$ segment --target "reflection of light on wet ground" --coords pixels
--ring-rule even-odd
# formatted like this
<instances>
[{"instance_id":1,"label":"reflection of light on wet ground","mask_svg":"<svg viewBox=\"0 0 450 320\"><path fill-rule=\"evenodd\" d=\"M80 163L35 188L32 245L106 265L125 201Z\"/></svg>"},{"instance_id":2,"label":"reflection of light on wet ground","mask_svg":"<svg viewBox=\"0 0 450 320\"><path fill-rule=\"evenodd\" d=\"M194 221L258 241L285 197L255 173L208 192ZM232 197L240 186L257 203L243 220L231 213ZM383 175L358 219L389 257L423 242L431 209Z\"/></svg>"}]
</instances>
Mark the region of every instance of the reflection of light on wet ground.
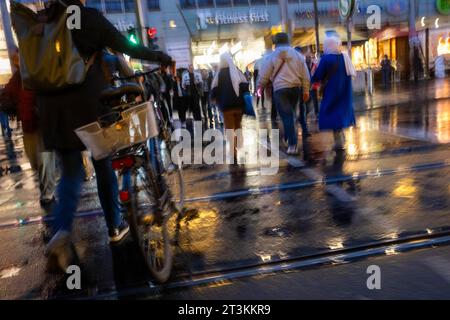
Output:
<instances>
[{"instance_id":1,"label":"reflection of light on wet ground","mask_svg":"<svg viewBox=\"0 0 450 320\"><path fill-rule=\"evenodd\" d=\"M383 145L374 138L373 132L379 130L379 122L376 122L372 119L368 119L365 117L360 117L357 122L358 128L351 128L346 131L346 141L347 155L350 160L358 158L358 156L381 151L384 149Z\"/></svg>"},{"instance_id":2,"label":"reflection of light on wet ground","mask_svg":"<svg viewBox=\"0 0 450 320\"><path fill-rule=\"evenodd\" d=\"M442 143L446 143L450 142L450 105L447 101L447 103L438 103L437 108L437 112L436 119L437 123L436 130L436 134L438 141Z\"/></svg>"},{"instance_id":3,"label":"reflection of light on wet ground","mask_svg":"<svg viewBox=\"0 0 450 320\"><path fill-rule=\"evenodd\" d=\"M267 262L271 261L272 258L271 255L267 254L262 254L258 256L260 257L260 258L263 262Z\"/></svg>"},{"instance_id":4,"label":"reflection of light on wet ground","mask_svg":"<svg viewBox=\"0 0 450 320\"><path fill-rule=\"evenodd\" d=\"M218 216L216 210L212 209L199 208L197 214L192 220L188 220L189 226L190 229L203 228L207 227L209 229L212 227L216 227L218 222L217 220Z\"/></svg>"},{"instance_id":5,"label":"reflection of light on wet ground","mask_svg":"<svg viewBox=\"0 0 450 320\"><path fill-rule=\"evenodd\" d=\"M184 240L188 246L192 245L196 252L210 252L220 245L216 242L219 222L218 210L214 208L209 207L207 208L201 208L189 210L183 220L185 222L179 226L183 236L179 238L181 239L183 250L188 250L188 248L184 247Z\"/></svg>"},{"instance_id":6,"label":"reflection of light on wet ground","mask_svg":"<svg viewBox=\"0 0 450 320\"><path fill-rule=\"evenodd\" d=\"M391 129L396 128L397 128L398 124L398 108L396 107L392 109L390 113L390 117L389 126Z\"/></svg>"},{"instance_id":7,"label":"reflection of light on wet ground","mask_svg":"<svg viewBox=\"0 0 450 320\"><path fill-rule=\"evenodd\" d=\"M208 286L210 288L216 288L225 286L233 284L232 283L232 281L226 280L220 280L222 281L217 281L213 283Z\"/></svg>"},{"instance_id":8,"label":"reflection of light on wet ground","mask_svg":"<svg viewBox=\"0 0 450 320\"><path fill-rule=\"evenodd\" d=\"M401 178L397 183L395 188L393 192L394 197L405 198L413 198L416 193L417 189L414 185L414 179L410 178Z\"/></svg>"},{"instance_id":9,"label":"reflection of light on wet ground","mask_svg":"<svg viewBox=\"0 0 450 320\"><path fill-rule=\"evenodd\" d=\"M328 247L332 250L343 249L344 247L343 240L340 238L336 238L338 239L331 240L328 245Z\"/></svg>"},{"instance_id":10,"label":"reflection of light on wet ground","mask_svg":"<svg viewBox=\"0 0 450 320\"><path fill-rule=\"evenodd\" d=\"M395 255L400 253L398 252L397 252L395 247L392 247L385 250L385 252L386 255Z\"/></svg>"},{"instance_id":11,"label":"reflection of light on wet ground","mask_svg":"<svg viewBox=\"0 0 450 320\"><path fill-rule=\"evenodd\" d=\"M356 144L349 144L348 147L347 151L349 156L354 156L358 155L358 148Z\"/></svg>"},{"instance_id":12,"label":"reflection of light on wet ground","mask_svg":"<svg viewBox=\"0 0 450 320\"><path fill-rule=\"evenodd\" d=\"M397 232L393 232L393 233L387 235L387 237L394 240L399 238L398 234Z\"/></svg>"},{"instance_id":13,"label":"reflection of light on wet ground","mask_svg":"<svg viewBox=\"0 0 450 320\"><path fill-rule=\"evenodd\" d=\"M16 267L13 267L5 269L1 271L0 272L0 279L4 279L13 277L18 275L21 269Z\"/></svg>"}]
</instances>

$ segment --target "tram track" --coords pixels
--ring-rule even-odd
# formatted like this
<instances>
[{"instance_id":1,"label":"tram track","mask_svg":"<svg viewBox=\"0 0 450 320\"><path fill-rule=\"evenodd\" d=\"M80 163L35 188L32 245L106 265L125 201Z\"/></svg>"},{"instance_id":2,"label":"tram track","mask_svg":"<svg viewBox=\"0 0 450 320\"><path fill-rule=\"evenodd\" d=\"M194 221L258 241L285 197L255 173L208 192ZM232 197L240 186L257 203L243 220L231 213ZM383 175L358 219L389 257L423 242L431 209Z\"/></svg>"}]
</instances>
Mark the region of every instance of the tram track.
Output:
<instances>
[{"instance_id":1,"label":"tram track","mask_svg":"<svg viewBox=\"0 0 450 320\"><path fill-rule=\"evenodd\" d=\"M450 159L441 161L400 167L393 169L371 170L364 172L356 172L352 174L314 179L257 187L253 187L244 189L222 192L206 196L194 197L185 199L185 203L192 203L218 201L229 199L268 194L275 192L303 189L320 185L334 185L340 183L351 181L383 177L397 175L401 175L432 170L444 169L450 166ZM12 219L7 221L0 222L0 230L9 228L20 227L27 225L51 222L54 218L46 216L32 216L34 217ZM100 208L76 213L74 218L88 218L102 215L103 211Z\"/></svg>"},{"instance_id":2,"label":"tram track","mask_svg":"<svg viewBox=\"0 0 450 320\"><path fill-rule=\"evenodd\" d=\"M101 300L110 299L158 299L173 290L180 290L211 285L227 284L240 279L274 275L284 272L297 272L305 270L330 266L337 266L375 257L407 253L415 250L426 249L450 245L450 227L443 230L425 230L422 234L390 240L376 241L361 245L351 246L341 249L324 251L305 256L295 256L247 265L220 269L213 269L175 275L167 284L157 285L153 283L116 290L111 290L89 295L77 295L52 297L53 299Z\"/></svg>"}]
</instances>

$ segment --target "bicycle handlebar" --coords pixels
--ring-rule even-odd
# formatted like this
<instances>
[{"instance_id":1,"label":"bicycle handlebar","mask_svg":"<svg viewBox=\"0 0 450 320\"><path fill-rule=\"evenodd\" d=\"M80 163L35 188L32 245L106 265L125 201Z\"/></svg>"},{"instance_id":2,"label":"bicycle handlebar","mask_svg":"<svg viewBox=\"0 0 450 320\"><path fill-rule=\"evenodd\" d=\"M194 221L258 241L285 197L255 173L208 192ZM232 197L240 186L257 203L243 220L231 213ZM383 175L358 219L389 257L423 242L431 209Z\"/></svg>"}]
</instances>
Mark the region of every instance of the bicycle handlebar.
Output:
<instances>
[{"instance_id":1,"label":"bicycle handlebar","mask_svg":"<svg viewBox=\"0 0 450 320\"><path fill-rule=\"evenodd\" d=\"M125 77L118 77L114 76L112 79L113 81L116 80L122 81L137 78L142 76L149 75L156 72L160 70L160 67L156 68L146 72L138 72L131 76Z\"/></svg>"}]
</instances>

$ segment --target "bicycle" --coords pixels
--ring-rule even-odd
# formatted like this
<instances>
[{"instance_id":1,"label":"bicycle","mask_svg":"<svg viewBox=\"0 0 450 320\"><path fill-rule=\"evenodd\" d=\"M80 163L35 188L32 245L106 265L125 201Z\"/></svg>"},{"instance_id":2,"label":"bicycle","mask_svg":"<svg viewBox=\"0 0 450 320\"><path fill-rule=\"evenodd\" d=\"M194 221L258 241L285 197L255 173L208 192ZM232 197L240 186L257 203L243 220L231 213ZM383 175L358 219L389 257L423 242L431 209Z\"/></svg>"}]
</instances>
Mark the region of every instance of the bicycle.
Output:
<instances>
[{"instance_id":1,"label":"bicycle","mask_svg":"<svg viewBox=\"0 0 450 320\"><path fill-rule=\"evenodd\" d=\"M122 188L119 192L121 202L126 209L126 217L130 226L131 233L142 254L146 266L155 279L161 283L165 282L169 279L173 263L172 240L169 230L169 222L175 215L179 220L183 211L184 201L184 187L181 163L174 163L171 158L170 152L173 145L169 128L162 115L161 111L156 104L149 101L142 103L135 102L136 97L143 96L142 87L135 83L126 83L116 87L111 87L102 92L101 100L112 108L112 112L102 117L98 121L76 130L77 134L95 158L99 158L112 155L112 162L113 168L123 180ZM153 70L146 73L139 73L131 77L123 78L116 78L116 80L125 80L150 74L157 70Z\"/></svg>"}]
</instances>

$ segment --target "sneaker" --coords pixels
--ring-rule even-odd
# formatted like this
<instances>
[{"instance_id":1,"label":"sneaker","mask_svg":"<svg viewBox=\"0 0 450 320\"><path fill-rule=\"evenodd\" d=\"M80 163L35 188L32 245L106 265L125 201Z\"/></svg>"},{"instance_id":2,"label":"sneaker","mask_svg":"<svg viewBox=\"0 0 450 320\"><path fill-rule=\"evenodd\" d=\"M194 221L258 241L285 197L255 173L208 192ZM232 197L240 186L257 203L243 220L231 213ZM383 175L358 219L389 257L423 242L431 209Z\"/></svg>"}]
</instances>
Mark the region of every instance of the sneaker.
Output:
<instances>
[{"instance_id":1,"label":"sneaker","mask_svg":"<svg viewBox=\"0 0 450 320\"><path fill-rule=\"evenodd\" d=\"M289 146L287 152L288 155L296 155L298 154L297 147L298 146Z\"/></svg>"},{"instance_id":2,"label":"sneaker","mask_svg":"<svg viewBox=\"0 0 450 320\"><path fill-rule=\"evenodd\" d=\"M120 226L109 231L109 239L110 243L116 243L121 241L128 233L130 229L128 224L124 221L123 221Z\"/></svg>"},{"instance_id":3,"label":"sneaker","mask_svg":"<svg viewBox=\"0 0 450 320\"><path fill-rule=\"evenodd\" d=\"M52 199L41 199L40 202L40 206L44 208L50 207L56 200L55 201L55 197L50 198Z\"/></svg>"}]
</instances>

